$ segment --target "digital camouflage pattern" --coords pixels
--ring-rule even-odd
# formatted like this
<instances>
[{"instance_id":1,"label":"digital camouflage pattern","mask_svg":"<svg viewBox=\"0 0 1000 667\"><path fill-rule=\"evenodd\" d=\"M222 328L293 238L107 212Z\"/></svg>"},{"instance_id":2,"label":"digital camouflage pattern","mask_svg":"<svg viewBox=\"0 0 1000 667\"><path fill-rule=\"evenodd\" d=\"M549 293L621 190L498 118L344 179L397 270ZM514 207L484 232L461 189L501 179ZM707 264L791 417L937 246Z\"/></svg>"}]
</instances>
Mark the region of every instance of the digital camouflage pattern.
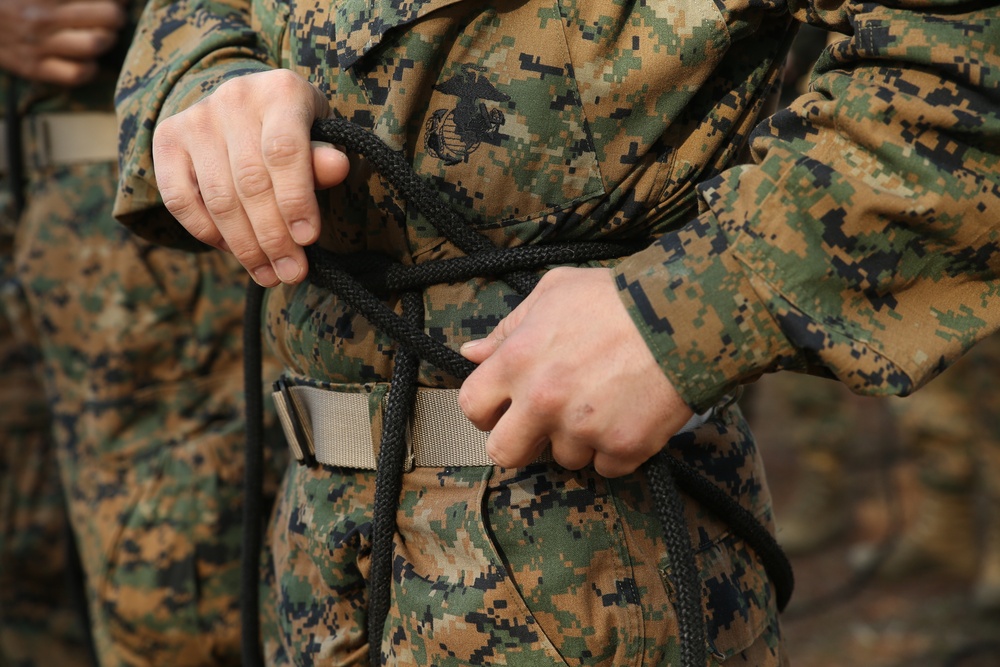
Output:
<instances>
[{"instance_id":1,"label":"digital camouflage pattern","mask_svg":"<svg viewBox=\"0 0 1000 667\"><path fill-rule=\"evenodd\" d=\"M220 253L198 255L147 244L119 226L110 215L117 169L112 162L60 168L33 183L29 207L20 222L17 265L40 329L63 479L89 585L94 633L102 665L239 665L239 561L241 549L244 431L241 335L245 280L241 267Z\"/></svg>"},{"instance_id":2,"label":"digital camouflage pattern","mask_svg":"<svg viewBox=\"0 0 1000 667\"><path fill-rule=\"evenodd\" d=\"M452 0L406 2L245 0L156 2L150 4L118 85L122 173L115 214L144 237L192 248L191 238L166 215L158 196L150 149L155 122L195 103L229 78L280 66L298 71L328 96L334 113L372 131L407 158L419 174L498 246L586 239L625 239L651 243L615 267L622 297L666 374L698 412L762 373L791 367L836 376L858 393L909 393L997 327L998 311L986 306L997 285L997 222L990 212L1000 204L1000 122L996 94L1000 64L1000 11L996 2L804 3L689 0L667 3L556 1L467 2ZM609 555L586 538L606 519L607 500L582 502L555 524L581 521L571 549L544 545L545 564L531 554L547 509L567 503L555 481L589 483L586 473L448 469L406 478L395 564L395 605L382 642L383 660L391 663L500 664L532 651L531 664L559 664L570 655L590 665L612 659L578 636L592 624L586 604L524 612L533 587L505 593L492 582L538 580L537 573L562 561L574 576L545 587L539 598L579 600L579 590L608 590L595 563ZM263 587L274 599L267 643L272 662L311 665L365 660L362 615L371 482L365 474L333 469L295 469L287 479L270 536L273 568ZM264 315L271 345L289 371L332 383L382 382L391 376L393 344L341 301L310 285L270 289ZM335 252L376 251L408 264L460 255L418 214L401 204L362 157L354 156L347 182L320 195L325 221L320 243ZM472 280L425 290L425 326L433 336L453 347L486 333L519 299L502 281ZM747 614L705 609L724 637L778 633L769 586L754 556L738 563L741 546L719 540L721 576L702 566L703 592L717 590ZM696 465L759 516L769 517L769 500L751 437L727 441L718 421L711 421L670 448L691 447ZM846 34L822 59L812 92L755 129L793 35L795 19L820 23ZM494 499L513 481L529 504L515 520L490 514ZM507 543L493 561L475 527L489 520ZM717 536L695 507L688 509L696 545ZM457 380L425 363L419 379L424 386L452 386ZM653 591L643 624L669 608L670 591ZM652 664L663 647L651 641L629 659ZM440 597L431 604L401 600L406 589ZM780 649L747 658L760 666L780 661ZM627 546L636 563L645 563L641 539ZM520 631L529 618L545 627L541 636ZM342 548L359 553L357 567L343 564ZM739 166L749 139L757 164ZM463 647L452 657L439 655L443 645ZM460 553L473 553L477 569L469 569ZM482 590L467 590L479 571ZM615 482L638 489L639 477ZM758 604L769 621L755 625Z\"/></svg>"},{"instance_id":3,"label":"digital camouflage pattern","mask_svg":"<svg viewBox=\"0 0 1000 667\"><path fill-rule=\"evenodd\" d=\"M87 580L93 634L101 666L241 666L239 638L239 563L241 550L244 447L242 320L246 279L237 262L219 253L197 255L148 244L125 230L111 215L118 174L115 162L98 162L29 170L27 208L18 220L14 248L4 248L3 265L12 267L24 291L24 314L35 331L51 418L45 416L45 427L52 431L59 461L26 443L4 448L4 502L8 500L7 458L41 478L61 476ZM109 66L93 84L67 92L36 85L20 93L25 113L46 110L112 110L117 67ZM11 383L4 395L3 415L20 415L15 406L30 398L30 383ZM33 501L31 479L25 474L10 491L8 507L21 512ZM52 515L52 524L19 535L50 540L66 522ZM65 550L52 543L52 552L33 561L40 568ZM42 138L28 132L24 137L30 154ZM73 665L78 663L43 657L37 665ZM50 592L66 588L60 583L44 582ZM276 473L267 493L275 493ZM2 575L15 575L4 563ZM142 6L135 2L134 20Z\"/></svg>"},{"instance_id":4,"label":"digital camouflage pattern","mask_svg":"<svg viewBox=\"0 0 1000 667\"><path fill-rule=\"evenodd\" d=\"M0 388L0 664L5 667L90 666L84 625L68 575L68 521L42 380L40 355L22 291L13 274L12 250L14 233L13 202L4 177L0 181L0 276L0 365L5 380Z\"/></svg>"},{"instance_id":5,"label":"digital camouflage pattern","mask_svg":"<svg viewBox=\"0 0 1000 667\"><path fill-rule=\"evenodd\" d=\"M391 609L381 642L388 665L585 665L678 664L677 622L673 613L665 546L644 477L608 480L589 470L574 472L540 463L521 469L478 467L444 469L418 468L404 477L394 554L395 578ZM294 467L286 481L274 521L264 607L268 665L366 664L367 576L371 560L370 526L375 474L341 469ZM771 586L764 576L756 555L718 519L689 504L687 511L702 580L712 664L774 665L783 660ZM737 410L724 410L698 438L689 433L671 441L678 452L756 511L761 520L770 524L769 497L752 438ZM705 450L718 455L706 463Z\"/></svg>"}]
</instances>

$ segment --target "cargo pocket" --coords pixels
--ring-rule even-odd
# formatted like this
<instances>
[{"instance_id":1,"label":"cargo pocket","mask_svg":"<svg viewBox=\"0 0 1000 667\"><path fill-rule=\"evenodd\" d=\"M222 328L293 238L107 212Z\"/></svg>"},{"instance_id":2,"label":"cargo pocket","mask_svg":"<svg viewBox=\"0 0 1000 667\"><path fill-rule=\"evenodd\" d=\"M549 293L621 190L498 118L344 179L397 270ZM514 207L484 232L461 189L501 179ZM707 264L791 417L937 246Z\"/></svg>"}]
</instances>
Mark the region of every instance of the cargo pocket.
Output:
<instances>
[{"instance_id":1,"label":"cargo pocket","mask_svg":"<svg viewBox=\"0 0 1000 667\"><path fill-rule=\"evenodd\" d=\"M225 377L137 391L134 400L148 406L159 405L162 412L131 424L130 436L108 436L127 445L118 450L104 452L93 472L104 480L95 491L94 519L103 558L95 588L100 616L94 624L104 625L116 650L131 656L136 665L190 665L235 659L239 652L239 562L242 519L243 428L237 411L213 422L209 415L196 410L185 419L181 407L197 396L211 397L229 392L233 379ZM212 399L197 404L210 412Z\"/></svg>"},{"instance_id":2,"label":"cargo pocket","mask_svg":"<svg viewBox=\"0 0 1000 667\"><path fill-rule=\"evenodd\" d=\"M567 663L614 667L641 664L645 641L640 589L624 544L625 536L614 499L610 497L607 481L592 470L570 471L554 465L540 464L517 470L498 469L490 482L483 506L484 527L516 595L516 604L528 610L540 629Z\"/></svg>"},{"instance_id":3,"label":"cargo pocket","mask_svg":"<svg viewBox=\"0 0 1000 667\"><path fill-rule=\"evenodd\" d=\"M741 538L727 532L711 544L696 553L696 562L700 573L708 644L714 660L722 663L750 648L769 628L776 629L776 611L772 587L757 556ZM776 654L773 662L757 663L757 667L765 667L770 664L780 664Z\"/></svg>"}]
</instances>

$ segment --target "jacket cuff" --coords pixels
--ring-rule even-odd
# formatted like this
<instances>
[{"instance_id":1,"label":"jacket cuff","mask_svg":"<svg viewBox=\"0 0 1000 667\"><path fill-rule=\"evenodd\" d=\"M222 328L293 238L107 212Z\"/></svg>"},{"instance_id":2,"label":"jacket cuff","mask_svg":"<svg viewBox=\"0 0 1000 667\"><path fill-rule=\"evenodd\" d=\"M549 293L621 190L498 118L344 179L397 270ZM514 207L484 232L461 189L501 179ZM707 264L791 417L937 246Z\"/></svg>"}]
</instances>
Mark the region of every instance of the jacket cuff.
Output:
<instances>
[{"instance_id":1,"label":"jacket cuff","mask_svg":"<svg viewBox=\"0 0 1000 667\"><path fill-rule=\"evenodd\" d=\"M756 285L730 247L730 241L710 210L677 231L667 233L648 248L626 259L615 268L615 281L624 304L664 372L685 401L695 412L701 412L718 403L725 394L779 365L787 367L799 365L791 359L796 353L772 317Z\"/></svg>"},{"instance_id":2,"label":"jacket cuff","mask_svg":"<svg viewBox=\"0 0 1000 667\"><path fill-rule=\"evenodd\" d=\"M157 186L152 160L152 140L156 122L169 117L191 106L208 95L224 82L238 76L273 69L268 65L252 58L235 57L212 62L209 68L187 74L163 99L151 100L145 111L156 115L145 117L119 113L121 150L119 185L113 212L114 217L139 236L154 243L192 251L210 249L189 234L164 208Z\"/></svg>"}]
</instances>

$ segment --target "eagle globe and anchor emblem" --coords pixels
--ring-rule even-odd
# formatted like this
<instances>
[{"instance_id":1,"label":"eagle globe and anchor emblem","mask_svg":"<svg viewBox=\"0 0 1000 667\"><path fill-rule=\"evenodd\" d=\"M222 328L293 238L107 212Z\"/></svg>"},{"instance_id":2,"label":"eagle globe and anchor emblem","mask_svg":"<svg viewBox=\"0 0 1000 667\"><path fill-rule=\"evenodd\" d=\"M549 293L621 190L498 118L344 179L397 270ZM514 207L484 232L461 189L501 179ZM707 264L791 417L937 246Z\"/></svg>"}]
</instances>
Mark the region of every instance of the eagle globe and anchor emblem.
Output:
<instances>
[{"instance_id":1,"label":"eagle globe and anchor emblem","mask_svg":"<svg viewBox=\"0 0 1000 667\"><path fill-rule=\"evenodd\" d=\"M499 109L487 107L484 101L507 102L510 97L496 89L483 74L486 68L466 64L462 66L462 73L434 86L435 90L457 97L458 101L453 109L437 109L427 121L424 145L429 154L444 161L448 165L457 164L477 149L484 140L493 139L499 137L499 129L505 122L505 116Z\"/></svg>"}]
</instances>

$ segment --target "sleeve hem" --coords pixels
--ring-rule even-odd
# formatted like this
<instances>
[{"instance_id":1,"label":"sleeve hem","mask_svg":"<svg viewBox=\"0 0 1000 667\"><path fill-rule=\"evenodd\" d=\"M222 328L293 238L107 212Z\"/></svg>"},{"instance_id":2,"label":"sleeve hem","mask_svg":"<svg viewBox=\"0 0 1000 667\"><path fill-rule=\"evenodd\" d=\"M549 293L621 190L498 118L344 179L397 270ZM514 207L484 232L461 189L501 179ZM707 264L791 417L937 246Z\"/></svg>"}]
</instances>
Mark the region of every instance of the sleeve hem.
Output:
<instances>
[{"instance_id":1,"label":"sleeve hem","mask_svg":"<svg viewBox=\"0 0 1000 667\"><path fill-rule=\"evenodd\" d=\"M619 264L615 270L616 284L624 304L667 377L692 409L700 412L714 405L736 387L775 367L779 359L796 354L755 289L742 264L731 252L729 241L712 213L706 212L680 230L666 234L653 245Z\"/></svg>"}]
</instances>

